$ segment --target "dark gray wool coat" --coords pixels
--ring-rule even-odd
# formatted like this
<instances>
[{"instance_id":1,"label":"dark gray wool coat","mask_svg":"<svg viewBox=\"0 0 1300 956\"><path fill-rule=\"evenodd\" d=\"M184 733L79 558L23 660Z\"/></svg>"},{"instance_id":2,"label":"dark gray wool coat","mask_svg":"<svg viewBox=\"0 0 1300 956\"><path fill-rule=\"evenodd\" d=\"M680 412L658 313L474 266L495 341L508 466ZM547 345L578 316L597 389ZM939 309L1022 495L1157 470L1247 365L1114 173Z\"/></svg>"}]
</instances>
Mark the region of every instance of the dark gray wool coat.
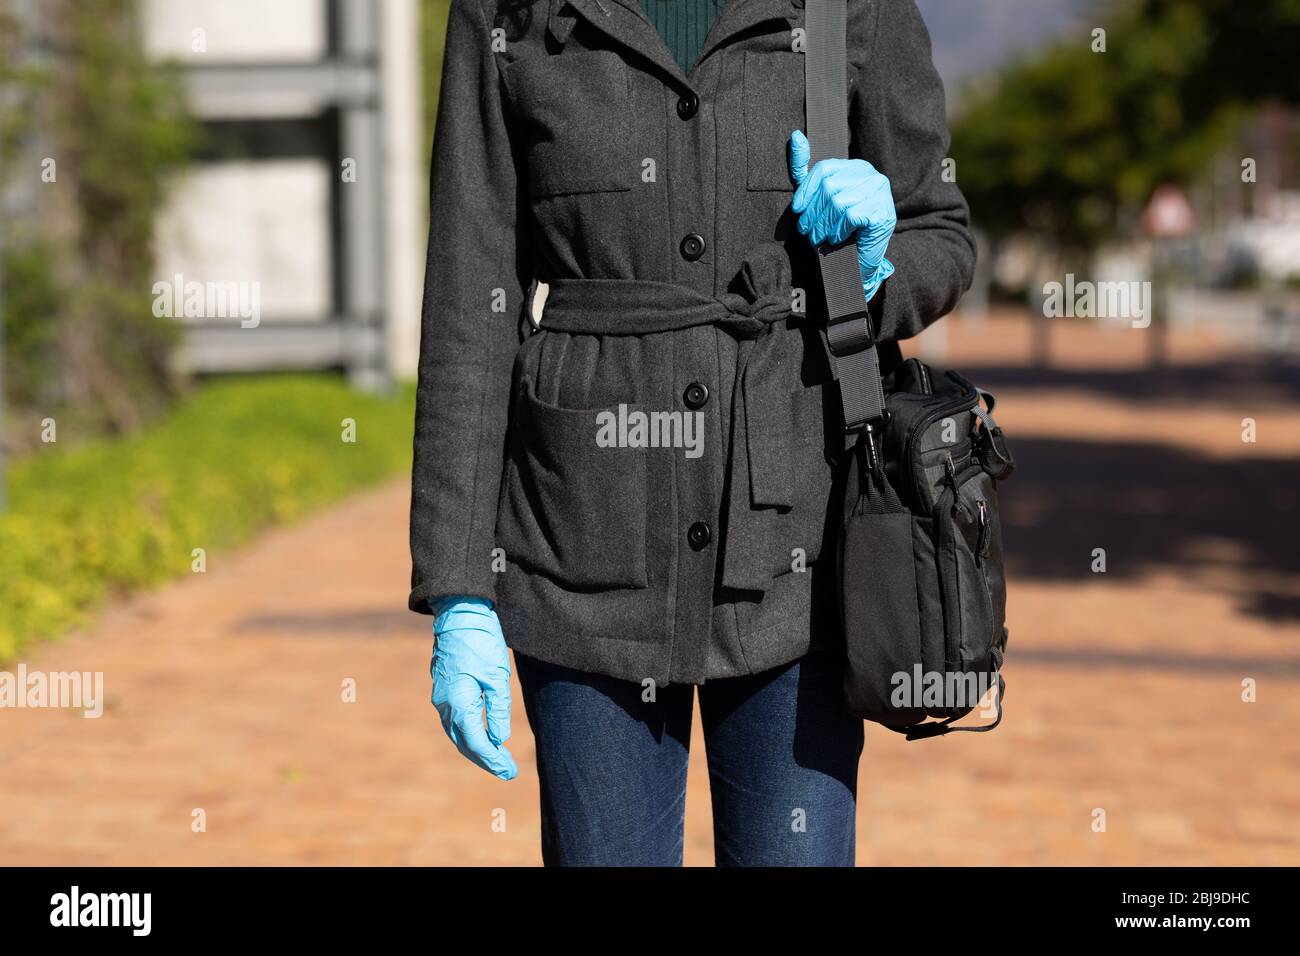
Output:
<instances>
[{"instance_id":1,"label":"dark gray wool coat","mask_svg":"<svg viewBox=\"0 0 1300 956\"><path fill-rule=\"evenodd\" d=\"M791 130L804 128L803 0L729 0L686 77L636 0L452 0L433 152L430 225L415 433L411 529L413 610L426 613L439 595L477 595L494 601L510 647L545 661L637 681L688 682L759 672L839 640L832 567L838 503L833 487L844 444L837 391L816 319L821 292L815 256L796 228L786 150ZM892 183L899 223L887 253L897 270L871 303L880 340L907 338L952 309L971 279L975 255L964 198L943 173L948 144L943 88L932 64L928 34L913 0L848 0L851 154L871 161ZM548 284L538 332L528 320L536 281Z\"/></svg>"}]
</instances>

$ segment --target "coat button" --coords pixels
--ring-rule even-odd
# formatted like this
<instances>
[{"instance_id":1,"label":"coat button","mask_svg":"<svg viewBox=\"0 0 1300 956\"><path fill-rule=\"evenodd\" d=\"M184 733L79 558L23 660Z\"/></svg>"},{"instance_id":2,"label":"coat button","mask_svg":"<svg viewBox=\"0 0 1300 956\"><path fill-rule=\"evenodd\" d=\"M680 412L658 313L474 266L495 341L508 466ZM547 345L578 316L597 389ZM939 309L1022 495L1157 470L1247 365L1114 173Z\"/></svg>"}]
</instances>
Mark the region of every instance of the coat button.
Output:
<instances>
[{"instance_id":1,"label":"coat button","mask_svg":"<svg viewBox=\"0 0 1300 956\"><path fill-rule=\"evenodd\" d=\"M687 386L683 394L683 400L687 407L693 410L697 410L703 407L707 403L709 396L709 391L706 385L698 382L694 382Z\"/></svg>"},{"instance_id":2,"label":"coat button","mask_svg":"<svg viewBox=\"0 0 1300 956\"><path fill-rule=\"evenodd\" d=\"M681 254L687 261L695 261L701 258L705 250L705 240L700 234L689 234L681 240L680 248Z\"/></svg>"},{"instance_id":3,"label":"coat button","mask_svg":"<svg viewBox=\"0 0 1300 956\"><path fill-rule=\"evenodd\" d=\"M708 524L704 522L696 522L689 527L687 535L688 542L693 550L699 551L705 548L711 540L711 530Z\"/></svg>"},{"instance_id":4,"label":"coat button","mask_svg":"<svg viewBox=\"0 0 1300 956\"><path fill-rule=\"evenodd\" d=\"M688 120L694 116L698 108L699 103L698 96L692 91L688 91L680 97L677 103L677 112L680 118L684 120Z\"/></svg>"}]
</instances>

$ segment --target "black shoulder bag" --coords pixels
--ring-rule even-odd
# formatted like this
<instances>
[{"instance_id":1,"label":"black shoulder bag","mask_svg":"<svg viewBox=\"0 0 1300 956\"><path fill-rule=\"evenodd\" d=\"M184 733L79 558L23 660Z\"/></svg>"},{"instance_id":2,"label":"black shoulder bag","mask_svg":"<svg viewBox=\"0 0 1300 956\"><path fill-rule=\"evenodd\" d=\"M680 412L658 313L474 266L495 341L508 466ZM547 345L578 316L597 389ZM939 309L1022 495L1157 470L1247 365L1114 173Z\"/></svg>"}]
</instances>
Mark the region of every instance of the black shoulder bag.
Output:
<instances>
[{"instance_id":1,"label":"black shoulder bag","mask_svg":"<svg viewBox=\"0 0 1300 956\"><path fill-rule=\"evenodd\" d=\"M858 265L855 240L817 250L827 307L827 341L841 396L850 451L838 550L840 607L847 659L844 693L850 710L917 740L957 730L988 731L1000 724L1005 683L1000 673L1006 644L1004 575L996 484L1015 467L1001 431L992 419L993 397L955 372L937 370L915 359L897 363L884 378ZM811 161L848 155L846 31L846 0L806 0L806 105ZM953 722L971 712L991 686L997 685L996 719L989 725L955 727Z\"/></svg>"}]
</instances>

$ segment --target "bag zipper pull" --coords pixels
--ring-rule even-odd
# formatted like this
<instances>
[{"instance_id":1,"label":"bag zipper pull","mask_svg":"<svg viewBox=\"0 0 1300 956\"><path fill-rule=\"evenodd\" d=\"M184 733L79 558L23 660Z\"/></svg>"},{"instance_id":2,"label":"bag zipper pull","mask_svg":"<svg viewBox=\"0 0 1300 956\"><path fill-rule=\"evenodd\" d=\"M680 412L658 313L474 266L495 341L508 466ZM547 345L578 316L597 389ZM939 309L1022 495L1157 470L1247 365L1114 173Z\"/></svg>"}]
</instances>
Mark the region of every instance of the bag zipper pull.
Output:
<instances>
[{"instance_id":1,"label":"bag zipper pull","mask_svg":"<svg viewBox=\"0 0 1300 956\"><path fill-rule=\"evenodd\" d=\"M977 543L977 559L987 558L987 549L990 541L988 508L986 500L980 498L977 502L978 510L979 535Z\"/></svg>"},{"instance_id":2,"label":"bag zipper pull","mask_svg":"<svg viewBox=\"0 0 1300 956\"><path fill-rule=\"evenodd\" d=\"M959 505L960 501L958 489L956 481L956 472L955 465L952 458L951 453L946 453L944 464L945 474L947 482L953 493L953 499L951 512L954 517L959 513Z\"/></svg>"}]
</instances>

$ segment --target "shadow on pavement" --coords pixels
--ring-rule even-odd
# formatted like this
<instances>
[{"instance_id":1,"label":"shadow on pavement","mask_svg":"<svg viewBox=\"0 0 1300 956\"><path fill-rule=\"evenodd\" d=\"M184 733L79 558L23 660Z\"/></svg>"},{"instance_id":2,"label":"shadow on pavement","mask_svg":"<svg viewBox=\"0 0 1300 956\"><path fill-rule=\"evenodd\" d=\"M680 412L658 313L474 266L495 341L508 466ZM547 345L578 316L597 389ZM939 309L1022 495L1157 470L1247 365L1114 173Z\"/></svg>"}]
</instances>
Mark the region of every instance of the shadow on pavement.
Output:
<instances>
[{"instance_id":1,"label":"shadow on pavement","mask_svg":"<svg viewBox=\"0 0 1300 956\"><path fill-rule=\"evenodd\" d=\"M1300 550L1295 547L1296 488L1300 486L1300 459L1255 458L1232 460L1204 457L1178 447L1140 442L1102 443L1028 438L1014 441L1018 470L1000 489L1008 570L1021 579L1079 580L1092 573L1093 549L1105 548L1107 575L1128 580L1158 569L1232 568L1274 576L1300 573ZM1244 612L1278 620L1300 619L1300 599L1262 586Z\"/></svg>"},{"instance_id":2,"label":"shadow on pavement","mask_svg":"<svg viewBox=\"0 0 1300 956\"><path fill-rule=\"evenodd\" d=\"M1002 388L1091 391L1120 400L1142 400L1184 404L1190 407L1233 407L1254 402L1300 404L1300 365L1285 363L1226 358L1221 362L1180 365L1151 370L1140 368L1063 368L1057 367L982 365L977 361L960 361L954 365L974 381L995 393Z\"/></svg>"}]
</instances>

